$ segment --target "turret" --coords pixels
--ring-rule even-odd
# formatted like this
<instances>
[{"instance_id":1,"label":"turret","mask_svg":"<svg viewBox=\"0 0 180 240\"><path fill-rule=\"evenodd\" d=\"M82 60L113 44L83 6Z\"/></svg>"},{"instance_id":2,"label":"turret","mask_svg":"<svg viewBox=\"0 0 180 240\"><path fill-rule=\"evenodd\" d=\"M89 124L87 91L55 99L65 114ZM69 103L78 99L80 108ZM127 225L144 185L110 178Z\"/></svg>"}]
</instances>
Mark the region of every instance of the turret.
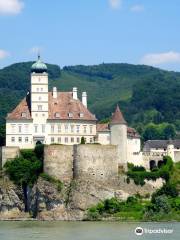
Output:
<instances>
[{"instance_id":1,"label":"turret","mask_svg":"<svg viewBox=\"0 0 180 240\"><path fill-rule=\"evenodd\" d=\"M110 123L111 137L111 144L114 145L118 145L119 164L120 165L122 165L126 167L127 163L127 124L120 110L118 104L116 108L116 109L112 116Z\"/></svg>"}]
</instances>

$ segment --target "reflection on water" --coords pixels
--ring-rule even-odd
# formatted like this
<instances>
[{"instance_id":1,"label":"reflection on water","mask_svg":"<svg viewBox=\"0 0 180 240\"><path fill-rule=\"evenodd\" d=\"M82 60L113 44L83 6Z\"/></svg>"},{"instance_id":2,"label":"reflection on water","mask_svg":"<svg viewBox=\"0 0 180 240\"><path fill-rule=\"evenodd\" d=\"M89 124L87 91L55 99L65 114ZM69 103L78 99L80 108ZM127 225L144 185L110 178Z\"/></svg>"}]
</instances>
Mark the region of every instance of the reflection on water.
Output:
<instances>
[{"instance_id":1,"label":"reflection on water","mask_svg":"<svg viewBox=\"0 0 180 240\"><path fill-rule=\"evenodd\" d=\"M125 240L138 239L153 240L151 239L160 240L180 240L180 223L136 223L104 222L41 222L37 221L27 222L10 222L0 222L0 240L37 240L41 239L56 240ZM144 229L173 229L173 234L147 234L147 233L140 236L135 235L134 230L138 226Z\"/></svg>"}]
</instances>

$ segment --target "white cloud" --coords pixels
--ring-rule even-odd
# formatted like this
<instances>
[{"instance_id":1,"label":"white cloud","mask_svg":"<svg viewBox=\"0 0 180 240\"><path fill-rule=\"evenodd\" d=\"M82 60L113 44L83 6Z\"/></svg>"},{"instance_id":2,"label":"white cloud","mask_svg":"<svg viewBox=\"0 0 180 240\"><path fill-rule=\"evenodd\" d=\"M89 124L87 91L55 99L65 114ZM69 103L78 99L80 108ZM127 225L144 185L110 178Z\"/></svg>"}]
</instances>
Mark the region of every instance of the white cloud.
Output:
<instances>
[{"instance_id":1,"label":"white cloud","mask_svg":"<svg viewBox=\"0 0 180 240\"><path fill-rule=\"evenodd\" d=\"M141 60L142 65L143 64L150 65L158 65L168 63L173 63L180 62L180 52L168 51L170 52L160 53L153 53L145 55Z\"/></svg>"},{"instance_id":2,"label":"white cloud","mask_svg":"<svg viewBox=\"0 0 180 240\"><path fill-rule=\"evenodd\" d=\"M113 9L117 9L121 7L122 5L122 0L109 0L110 7Z\"/></svg>"},{"instance_id":3,"label":"white cloud","mask_svg":"<svg viewBox=\"0 0 180 240\"><path fill-rule=\"evenodd\" d=\"M5 58L9 56L10 55L7 51L0 49L0 60Z\"/></svg>"},{"instance_id":4,"label":"white cloud","mask_svg":"<svg viewBox=\"0 0 180 240\"><path fill-rule=\"evenodd\" d=\"M16 14L20 13L23 7L24 7L24 3L20 0L0 0L0 15L5 15Z\"/></svg>"},{"instance_id":5,"label":"white cloud","mask_svg":"<svg viewBox=\"0 0 180 240\"><path fill-rule=\"evenodd\" d=\"M140 12L144 11L144 6L142 5L135 5L133 6L129 9L133 12Z\"/></svg>"}]
</instances>

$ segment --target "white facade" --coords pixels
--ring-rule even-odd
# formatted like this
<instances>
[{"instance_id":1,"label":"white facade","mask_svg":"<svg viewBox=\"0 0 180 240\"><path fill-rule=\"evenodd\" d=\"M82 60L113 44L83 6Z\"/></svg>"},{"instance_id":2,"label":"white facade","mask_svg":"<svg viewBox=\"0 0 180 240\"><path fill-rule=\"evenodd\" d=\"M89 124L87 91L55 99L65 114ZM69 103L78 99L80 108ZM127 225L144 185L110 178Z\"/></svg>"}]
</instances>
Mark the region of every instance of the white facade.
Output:
<instances>
[{"instance_id":1,"label":"white facade","mask_svg":"<svg viewBox=\"0 0 180 240\"><path fill-rule=\"evenodd\" d=\"M94 143L96 134L96 120L88 119L84 119L84 113L79 111L79 119L75 119L73 116L73 112L69 112L67 115L67 119L62 119L59 117L61 113L57 112L57 116L53 117L53 119L50 118L49 100L49 94L52 94L55 104L59 93L58 93L56 88L54 86L52 93L49 93L48 88L48 75L46 71L38 71L34 70L36 71L31 73L31 91L29 96L28 94L30 105L30 111L29 116L27 109L28 101L21 102L14 111L7 116L6 125L6 146L13 146L23 148L34 148L37 143L40 142L44 144L68 144L66 145L78 144L81 142L81 138L84 137L86 143ZM69 100L71 105L72 100L79 103L80 102L77 95L77 89L78 88L74 87L72 93L72 99ZM87 107L87 95L84 91L82 95L83 106Z\"/></svg>"}]
</instances>

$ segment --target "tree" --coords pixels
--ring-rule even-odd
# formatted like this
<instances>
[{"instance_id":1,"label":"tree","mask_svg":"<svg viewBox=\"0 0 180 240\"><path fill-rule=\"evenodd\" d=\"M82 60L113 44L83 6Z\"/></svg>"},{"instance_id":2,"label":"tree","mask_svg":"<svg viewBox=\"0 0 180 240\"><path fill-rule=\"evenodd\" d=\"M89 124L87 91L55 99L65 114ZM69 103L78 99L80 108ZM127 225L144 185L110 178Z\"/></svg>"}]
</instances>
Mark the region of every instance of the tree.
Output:
<instances>
[{"instance_id":1,"label":"tree","mask_svg":"<svg viewBox=\"0 0 180 240\"><path fill-rule=\"evenodd\" d=\"M176 133L174 125L170 124L168 124L164 129L164 137L166 140L170 139L174 139L174 138L176 135Z\"/></svg>"}]
</instances>

